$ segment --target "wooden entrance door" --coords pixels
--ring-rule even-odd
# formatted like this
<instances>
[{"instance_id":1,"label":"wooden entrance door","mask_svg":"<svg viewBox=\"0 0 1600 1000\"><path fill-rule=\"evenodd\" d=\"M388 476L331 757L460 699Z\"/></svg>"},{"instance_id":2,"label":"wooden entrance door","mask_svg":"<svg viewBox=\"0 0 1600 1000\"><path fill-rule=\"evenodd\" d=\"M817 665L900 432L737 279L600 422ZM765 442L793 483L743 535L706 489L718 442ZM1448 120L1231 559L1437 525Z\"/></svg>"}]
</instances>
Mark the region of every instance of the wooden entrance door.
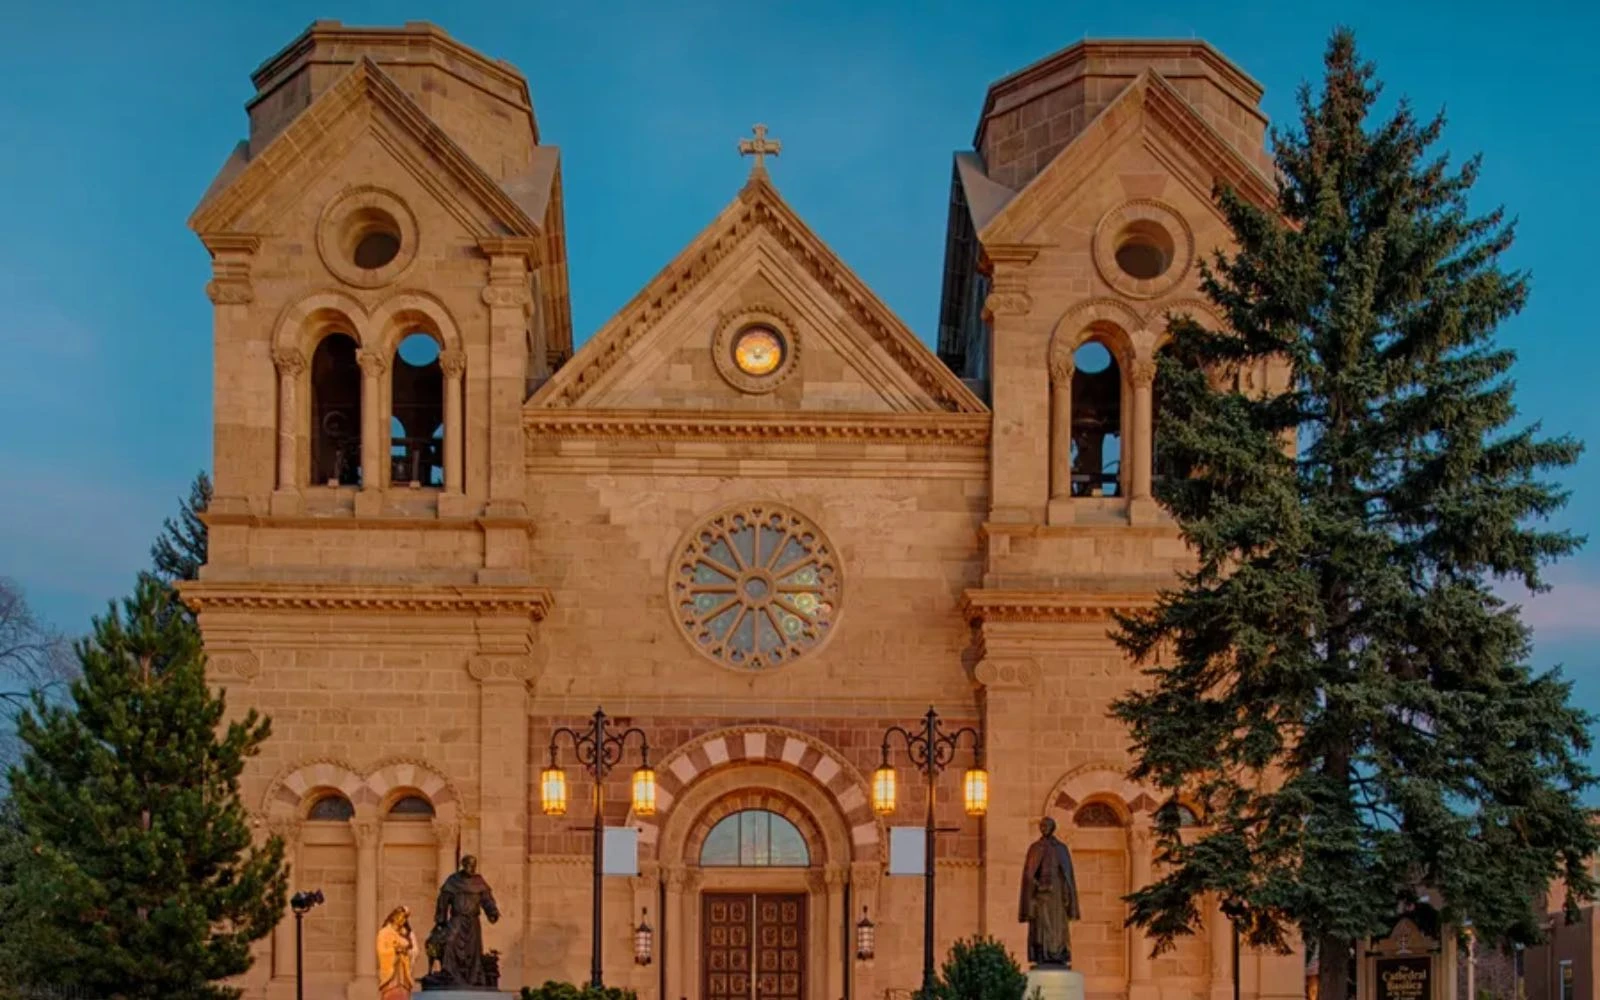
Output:
<instances>
[{"instance_id":1,"label":"wooden entrance door","mask_svg":"<svg viewBox=\"0 0 1600 1000\"><path fill-rule=\"evenodd\" d=\"M806 896L802 893L708 893L702 896L702 1000L805 1000L806 932Z\"/></svg>"}]
</instances>

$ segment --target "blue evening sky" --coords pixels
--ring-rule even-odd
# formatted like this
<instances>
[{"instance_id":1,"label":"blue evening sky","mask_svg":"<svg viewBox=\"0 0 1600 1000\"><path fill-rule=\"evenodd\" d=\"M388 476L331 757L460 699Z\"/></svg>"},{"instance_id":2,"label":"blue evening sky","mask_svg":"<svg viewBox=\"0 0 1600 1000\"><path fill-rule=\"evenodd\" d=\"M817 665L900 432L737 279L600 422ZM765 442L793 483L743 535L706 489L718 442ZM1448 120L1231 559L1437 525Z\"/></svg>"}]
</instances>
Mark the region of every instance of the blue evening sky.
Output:
<instances>
[{"instance_id":1,"label":"blue evening sky","mask_svg":"<svg viewBox=\"0 0 1600 1000\"><path fill-rule=\"evenodd\" d=\"M1600 350L1588 297L1596 253L1588 219L1600 150L1600 65L1592 56L1600 9L1581 0L1295 3L1142 0L1138 3L988 2L467 3L245 2L172 3L0 1L8 52L0 103L0 293L7 316L0 338L0 467L11 470L0 492L0 574L19 579L40 612L76 632L147 563L148 544L196 471L209 463L211 361L207 255L184 221L234 143L245 134L250 72L318 17L365 25L432 19L465 43L516 65L528 76L544 141L562 148L573 311L580 344L732 199L747 173L734 142L760 120L785 144L773 178L798 212L926 340L935 330L951 153L969 145L987 83L1082 37L1204 37L1266 86L1265 110L1278 123L1291 119L1296 85L1318 75L1324 42L1335 22L1349 22L1393 95L1451 114L1444 146L1458 155L1485 153L1477 205L1505 204L1522 222L1511 264L1533 272L1533 303L1503 334L1520 353L1520 399L1527 417L1600 446L1595 386ZM1587 552L1550 573L1557 590L1529 604L1541 663L1566 662L1586 706L1600 711L1600 538ZM1600 458L1592 453L1565 479L1575 495L1561 523L1587 532L1600 512Z\"/></svg>"}]
</instances>

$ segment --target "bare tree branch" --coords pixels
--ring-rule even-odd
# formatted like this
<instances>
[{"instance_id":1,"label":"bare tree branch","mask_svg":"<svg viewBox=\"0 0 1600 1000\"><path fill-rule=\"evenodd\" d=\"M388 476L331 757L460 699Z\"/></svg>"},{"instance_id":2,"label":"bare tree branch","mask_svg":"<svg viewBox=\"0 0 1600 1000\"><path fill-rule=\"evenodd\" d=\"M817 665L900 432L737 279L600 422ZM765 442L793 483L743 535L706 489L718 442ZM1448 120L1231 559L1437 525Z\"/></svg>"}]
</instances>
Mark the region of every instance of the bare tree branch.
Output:
<instances>
[{"instance_id":1,"label":"bare tree branch","mask_svg":"<svg viewBox=\"0 0 1600 1000\"><path fill-rule=\"evenodd\" d=\"M35 691L50 695L63 690L77 674L76 660L66 637L40 619L28 604L20 586L11 579L0 577L0 767L8 767L21 757L15 734L15 718L30 702Z\"/></svg>"}]
</instances>

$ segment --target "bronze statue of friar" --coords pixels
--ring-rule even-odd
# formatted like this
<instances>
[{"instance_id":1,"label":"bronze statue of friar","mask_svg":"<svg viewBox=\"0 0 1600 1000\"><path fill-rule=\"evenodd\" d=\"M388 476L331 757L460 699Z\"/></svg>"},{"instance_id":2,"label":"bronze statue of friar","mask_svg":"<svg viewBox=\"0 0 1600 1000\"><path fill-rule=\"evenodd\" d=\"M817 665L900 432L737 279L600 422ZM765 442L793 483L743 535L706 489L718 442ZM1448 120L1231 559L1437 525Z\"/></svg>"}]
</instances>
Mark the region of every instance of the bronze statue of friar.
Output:
<instances>
[{"instance_id":1,"label":"bronze statue of friar","mask_svg":"<svg viewBox=\"0 0 1600 1000\"><path fill-rule=\"evenodd\" d=\"M1028 848L1023 867L1018 921L1028 924L1028 959L1033 966L1051 966L1071 968L1070 921L1082 918L1072 859L1067 846L1055 837L1056 822L1046 816L1039 823L1040 837Z\"/></svg>"}]
</instances>

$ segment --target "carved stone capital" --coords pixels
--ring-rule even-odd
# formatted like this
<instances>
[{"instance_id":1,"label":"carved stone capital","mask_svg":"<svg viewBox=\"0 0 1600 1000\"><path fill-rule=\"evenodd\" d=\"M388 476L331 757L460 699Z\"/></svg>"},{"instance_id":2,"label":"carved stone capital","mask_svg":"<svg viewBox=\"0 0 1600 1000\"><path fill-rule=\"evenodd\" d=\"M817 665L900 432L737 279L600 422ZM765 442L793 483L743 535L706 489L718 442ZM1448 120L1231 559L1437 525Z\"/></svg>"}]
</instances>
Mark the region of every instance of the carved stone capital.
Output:
<instances>
[{"instance_id":1,"label":"carved stone capital","mask_svg":"<svg viewBox=\"0 0 1600 1000\"><path fill-rule=\"evenodd\" d=\"M852 887L858 893L863 894L877 892L882 876L882 870L879 864L871 862L857 862L850 865L849 876Z\"/></svg>"},{"instance_id":2,"label":"carved stone capital","mask_svg":"<svg viewBox=\"0 0 1600 1000\"><path fill-rule=\"evenodd\" d=\"M849 867L839 863L828 863L823 870L823 880L826 887L833 889L841 887L849 881Z\"/></svg>"},{"instance_id":3,"label":"carved stone capital","mask_svg":"<svg viewBox=\"0 0 1600 1000\"><path fill-rule=\"evenodd\" d=\"M1031 659L1006 659L986 658L977 665L974 672L975 680L986 688L1028 690L1035 686L1039 677L1039 666Z\"/></svg>"},{"instance_id":4,"label":"carved stone capital","mask_svg":"<svg viewBox=\"0 0 1600 1000\"><path fill-rule=\"evenodd\" d=\"M809 892L820 893L826 890L829 885L825 871L817 869L811 869L806 872L805 878Z\"/></svg>"},{"instance_id":5,"label":"carved stone capital","mask_svg":"<svg viewBox=\"0 0 1600 1000\"><path fill-rule=\"evenodd\" d=\"M254 652L247 650L234 650L210 653L206 658L207 672L213 677L249 681L258 675L260 671L259 659Z\"/></svg>"},{"instance_id":6,"label":"carved stone capital","mask_svg":"<svg viewBox=\"0 0 1600 1000\"><path fill-rule=\"evenodd\" d=\"M1134 387L1147 389L1152 386L1156 376L1157 366L1153 360L1140 360L1134 362L1130 368L1130 380Z\"/></svg>"},{"instance_id":7,"label":"carved stone capital","mask_svg":"<svg viewBox=\"0 0 1600 1000\"><path fill-rule=\"evenodd\" d=\"M297 348L273 349L272 358L275 366L280 375L296 377L306 370L308 363L304 353Z\"/></svg>"},{"instance_id":8,"label":"carved stone capital","mask_svg":"<svg viewBox=\"0 0 1600 1000\"><path fill-rule=\"evenodd\" d=\"M355 818L348 821L358 848L362 849L377 848L379 839L380 827L378 822L372 819Z\"/></svg>"},{"instance_id":9,"label":"carved stone capital","mask_svg":"<svg viewBox=\"0 0 1600 1000\"><path fill-rule=\"evenodd\" d=\"M278 818L267 821L266 826L269 835L281 838L286 845L293 845L298 842L302 827L303 821L298 818Z\"/></svg>"},{"instance_id":10,"label":"carved stone capital","mask_svg":"<svg viewBox=\"0 0 1600 1000\"><path fill-rule=\"evenodd\" d=\"M523 285L508 285L490 284L481 291L481 299L487 305L497 308L505 308L531 305L531 290Z\"/></svg>"},{"instance_id":11,"label":"carved stone capital","mask_svg":"<svg viewBox=\"0 0 1600 1000\"><path fill-rule=\"evenodd\" d=\"M358 364L364 376L371 377L381 377L387 373L389 368L389 360L387 356L377 351L369 349L359 351L357 357Z\"/></svg>"},{"instance_id":12,"label":"carved stone capital","mask_svg":"<svg viewBox=\"0 0 1600 1000\"><path fill-rule=\"evenodd\" d=\"M432 828L437 844L453 844L458 838L460 831L460 824L453 821L441 820L436 818L432 822Z\"/></svg>"},{"instance_id":13,"label":"carved stone capital","mask_svg":"<svg viewBox=\"0 0 1600 1000\"><path fill-rule=\"evenodd\" d=\"M453 379L458 377L464 372L466 364L466 356L464 351L457 349L448 349L440 352L439 359L442 370L445 376Z\"/></svg>"},{"instance_id":14,"label":"carved stone capital","mask_svg":"<svg viewBox=\"0 0 1600 1000\"><path fill-rule=\"evenodd\" d=\"M481 682L529 682L536 676L537 671L534 659L531 655L479 655L469 659L467 665L468 675Z\"/></svg>"},{"instance_id":15,"label":"carved stone capital","mask_svg":"<svg viewBox=\"0 0 1600 1000\"><path fill-rule=\"evenodd\" d=\"M249 281L235 278L215 279L206 284L206 294L214 305L234 305L247 304L253 301L253 289Z\"/></svg>"},{"instance_id":16,"label":"carved stone capital","mask_svg":"<svg viewBox=\"0 0 1600 1000\"><path fill-rule=\"evenodd\" d=\"M1075 371L1075 360L1072 354L1066 351L1057 351L1049 358L1049 375L1052 386L1069 388Z\"/></svg>"},{"instance_id":17,"label":"carved stone capital","mask_svg":"<svg viewBox=\"0 0 1600 1000\"><path fill-rule=\"evenodd\" d=\"M996 287L985 299L983 310L988 317L1005 316L1021 317L1026 315L1031 309L1033 301L1030 295L1023 288L1000 288Z\"/></svg>"}]
</instances>

